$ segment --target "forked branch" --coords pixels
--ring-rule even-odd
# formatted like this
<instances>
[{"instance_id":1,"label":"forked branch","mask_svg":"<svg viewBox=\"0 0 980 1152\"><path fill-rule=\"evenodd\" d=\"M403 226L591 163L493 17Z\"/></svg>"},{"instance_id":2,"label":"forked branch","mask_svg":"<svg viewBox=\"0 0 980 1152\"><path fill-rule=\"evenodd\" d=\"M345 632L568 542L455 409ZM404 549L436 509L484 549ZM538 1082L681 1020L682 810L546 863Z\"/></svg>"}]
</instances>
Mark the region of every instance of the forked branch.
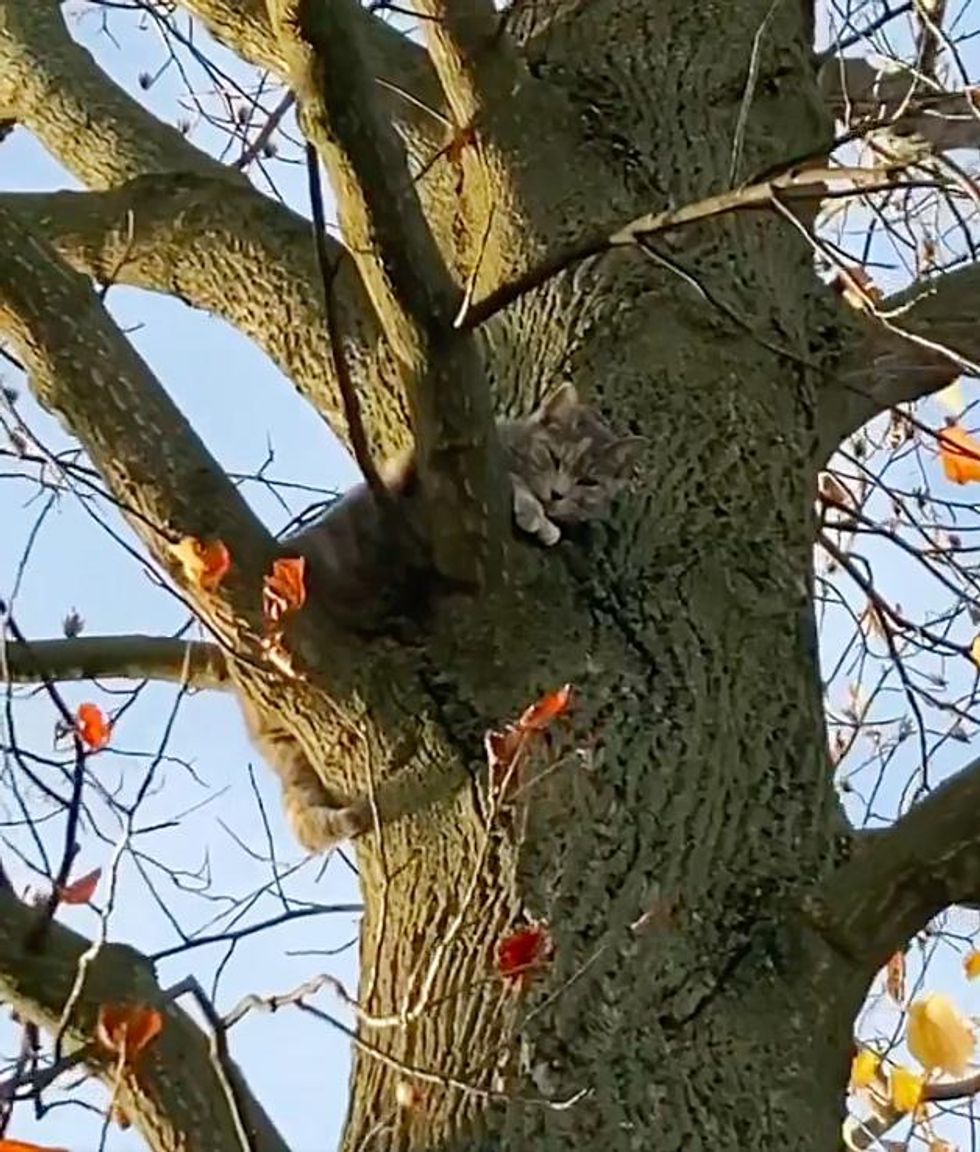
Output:
<instances>
[{"instance_id":1,"label":"forked branch","mask_svg":"<svg viewBox=\"0 0 980 1152\"><path fill-rule=\"evenodd\" d=\"M20 902L8 887L0 891L0 998L25 1021L52 1035L60 1031L63 1012L76 986L81 964L85 979L62 1035L66 1066L80 1053L111 1090L116 1077L116 1064L93 1045L98 1007L105 1003L143 1003L157 1008L164 1016L164 1028L136 1065L124 1068L117 1100L154 1152L179 1148L189 1152L290 1152L230 1059L216 1060L212 1043L185 1012L167 1000L147 959L128 946L105 943L100 948L56 921L48 925L42 950L32 952L27 945L40 912ZM243 1145L242 1120L248 1144Z\"/></svg>"},{"instance_id":2,"label":"forked branch","mask_svg":"<svg viewBox=\"0 0 980 1152\"><path fill-rule=\"evenodd\" d=\"M0 118L8 116L23 124L67 168L89 188L108 188L147 172L189 172L222 176L228 184L244 184L243 174L226 167L192 145L179 131L156 118L103 72L89 53L69 36L57 0L0 0Z\"/></svg>"},{"instance_id":3,"label":"forked branch","mask_svg":"<svg viewBox=\"0 0 980 1152\"><path fill-rule=\"evenodd\" d=\"M887 830L871 833L858 847L852 859L832 876L815 903L815 920L837 947L864 965L869 977L935 916L953 903L980 901L980 826L976 817L980 806L980 760L975 760L942 785Z\"/></svg>"},{"instance_id":4,"label":"forked branch","mask_svg":"<svg viewBox=\"0 0 980 1152\"><path fill-rule=\"evenodd\" d=\"M185 536L222 539L236 561L223 592L228 601L211 596L198 606L225 635L238 634L240 620L259 620L257 584L273 552L274 542L131 345L124 338L86 279L67 268L42 239L28 230L18 216L0 206L0 333L9 336L27 367L33 394L81 443L118 502L124 515L156 560L175 573L180 570L171 548Z\"/></svg>"},{"instance_id":5,"label":"forked branch","mask_svg":"<svg viewBox=\"0 0 980 1152\"><path fill-rule=\"evenodd\" d=\"M863 134L886 133L891 148L900 150L903 141L920 150L924 147L934 152L980 147L980 118L977 113L975 89L947 93L923 78L924 74L900 71L882 73L865 58L829 59L821 68L819 79L821 89L836 118L847 123L848 127Z\"/></svg>"},{"instance_id":6,"label":"forked branch","mask_svg":"<svg viewBox=\"0 0 980 1152\"><path fill-rule=\"evenodd\" d=\"M116 283L177 295L185 302L223 318L262 349L342 438L345 432L339 390L333 373L316 263L307 220L247 185L231 186L222 178L183 173L147 175L108 191L0 194L0 204L14 209L28 226L42 232L68 264L105 284ZM353 260L338 241L328 235L323 241L337 270L332 294L344 333L347 365L361 389L363 416L370 440L384 452L392 450L389 409L400 384L382 347L376 319Z\"/></svg>"},{"instance_id":7,"label":"forked branch","mask_svg":"<svg viewBox=\"0 0 980 1152\"><path fill-rule=\"evenodd\" d=\"M411 179L403 145L383 113L364 56L354 0L339 0L329 5L304 5L292 0L269 0L270 14L286 53L305 129L328 170L337 200L342 227L390 346L400 364L408 394L421 485L432 510L430 525L435 566L442 576L470 587L493 581L500 570L506 506L499 447L495 437L491 399L475 340L452 325L463 298L436 246Z\"/></svg>"},{"instance_id":8,"label":"forked branch","mask_svg":"<svg viewBox=\"0 0 980 1152\"><path fill-rule=\"evenodd\" d=\"M871 304L860 325L852 329L851 341L842 347L835 383L825 397L823 421L827 444L838 444L880 412L901 403L916 400L941 389L962 373L980 374L980 328L975 321L980 305L980 266L974 265L911 286L877 305Z\"/></svg>"}]
</instances>

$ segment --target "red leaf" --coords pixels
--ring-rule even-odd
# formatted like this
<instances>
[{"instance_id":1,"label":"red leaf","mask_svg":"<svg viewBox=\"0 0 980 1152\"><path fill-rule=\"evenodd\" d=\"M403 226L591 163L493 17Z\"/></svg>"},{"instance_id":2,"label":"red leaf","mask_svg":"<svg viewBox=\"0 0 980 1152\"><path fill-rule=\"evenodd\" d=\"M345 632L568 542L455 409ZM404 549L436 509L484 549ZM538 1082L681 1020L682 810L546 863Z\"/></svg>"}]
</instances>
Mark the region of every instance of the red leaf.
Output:
<instances>
[{"instance_id":1,"label":"red leaf","mask_svg":"<svg viewBox=\"0 0 980 1152\"><path fill-rule=\"evenodd\" d=\"M76 730L83 744L91 750L96 751L108 745L111 727L100 707L92 703L84 703L78 706L76 714Z\"/></svg>"},{"instance_id":2,"label":"red leaf","mask_svg":"<svg viewBox=\"0 0 980 1152\"><path fill-rule=\"evenodd\" d=\"M547 693L523 712L516 727L524 731L544 731L555 718L566 712L570 703L572 688L571 684L566 684L557 690Z\"/></svg>"},{"instance_id":3,"label":"red leaf","mask_svg":"<svg viewBox=\"0 0 980 1152\"><path fill-rule=\"evenodd\" d=\"M131 1061L162 1031L163 1017L159 1011L142 1004L102 1004L99 1009L95 1036L104 1049L116 1056L122 1054L124 1061Z\"/></svg>"},{"instance_id":4,"label":"red leaf","mask_svg":"<svg viewBox=\"0 0 980 1152\"><path fill-rule=\"evenodd\" d=\"M267 622L273 624L277 622L288 612L298 610L305 602L306 597L305 578L305 559L301 557L280 558L273 562L272 571L264 577L263 588L263 614Z\"/></svg>"},{"instance_id":5,"label":"red leaf","mask_svg":"<svg viewBox=\"0 0 980 1152\"><path fill-rule=\"evenodd\" d=\"M182 564L185 576L189 583L206 591L216 591L231 565L231 557L227 547L220 539L200 540L192 536L187 536L182 538L178 544L173 546L172 550Z\"/></svg>"},{"instance_id":6,"label":"red leaf","mask_svg":"<svg viewBox=\"0 0 980 1152\"><path fill-rule=\"evenodd\" d=\"M101 868L97 868L61 888L58 893L59 901L64 904L77 905L88 903L91 899L99 882L101 875Z\"/></svg>"},{"instance_id":7,"label":"red leaf","mask_svg":"<svg viewBox=\"0 0 980 1152\"><path fill-rule=\"evenodd\" d=\"M550 959L552 948L550 935L546 925L540 923L527 926L508 935L498 942L496 950L496 967L501 976L507 979L517 978L531 970L537 968Z\"/></svg>"}]
</instances>

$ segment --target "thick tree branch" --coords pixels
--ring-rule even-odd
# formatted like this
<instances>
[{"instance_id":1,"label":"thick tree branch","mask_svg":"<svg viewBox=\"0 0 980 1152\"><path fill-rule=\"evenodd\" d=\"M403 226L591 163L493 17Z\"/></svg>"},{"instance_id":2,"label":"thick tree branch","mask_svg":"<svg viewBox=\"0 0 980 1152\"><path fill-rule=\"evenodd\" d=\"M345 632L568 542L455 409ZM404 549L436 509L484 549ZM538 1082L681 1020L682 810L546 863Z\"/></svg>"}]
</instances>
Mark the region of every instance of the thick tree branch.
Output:
<instances>
[{"instance_id":1,"label":"thick tree branch","mask_svg":"<svg viewBox=\"0 0 980 1152\"><path fill-rule=\"evenodd\" d=\"M361 28L370 66L379 84L388 114L412 142L417 153L429 154L439 146L444 134L444 98L435 72L425 49L367 10L359 9L356 17ZM265 0L182 0L181 6L198 18L214 38L245 59L287 80L288 72L281 46L271 26Z\"/></svg>"},{"instance_id":2,"label":"thick tree branch","mask_svg":"<svg viewBox=\"0 0 980 1152\"><path fill-rule=\"evenodd\" d=\"M184 575L170 548L184 536L222 539L230 549L235 563L223 587L224 601L189 588L203 614L223 635L238 638L244 621L260 626L257 586L273 552L274 542L141 359L121 334L88 282L62 264L48 246L26 228L18 216L0 206L0 330L10 337L27 367L34 396L78 438L117 499L126 518L152 554L179 579Z\"/></svg>"},{"instance_id":3,"label":"thick tree branch","mask_svg":"<svg viewBox=\"0 0 980 1152\"><path fill-rule=\"evenodd\" d=\"M976 760L942 785L888 829L871 834L847 864L833 875L815 902L814 917L822 931L843 951L861 961L870 975L942 910L957 902L976 902L980 896L980 826L976 817L980 806L980 760Z\"/></svg>"},{"instance_id":4,"label":"thick tree branch","mask_svg":"<svg viewBox=\"0 0 980 1152\"><path fill-rule=\"evenodd\" d=\"M491 0L415 0L415 7L425 18L423 25L430 54L456 125L461 128L479 122L482 130L491 128L489 121L499 114L501 103L513 114L513 106L521 80L527 78L526 70L514 51L509 37L501 29L500 18Z\"/></svg>"},{"instance_id":5,"label":"thick tree branch","mask_svg":"<svg viewBox=\"0 0 980 1152\"><path fill-rule=\"evenodd\" d=\"M185 1012L165 998L148 960L129 946L104 943L85 965L85 979L61 1038L67 1055L86 1050L86 1062L111 1089L115 1079L115 1062L92 1045L99 1005L106 1003L145 1003L164 1013L164 1029L134 1065L124 1070L117 1100L154 1152L245 1152L229 1094L241 1110L251 1152L289 1152L287 1147L231 1060L218 1060L207 1037ZM30 951L26 944L40 912L20 902L8 888L0 891L0 998L24 1020L55 1036L59 1031L65 1006L73 995L81 957L93 948L88 940L56 922L49 925L41 951Z\"/></svg>"},{"instance_id":6,"label":"thick tree branch","mask_svg":"<svg viewBox=\"0 0 980 1152\"><path fill-rule=\"evenodd\" d=\"M100 679L156 680L181 683L196 689L222 689L230 686L227 664L222 648L212 643L146 635L119 635L47 639L31 641L28 647L9 641L0 657L0 672L5 672L11 683L36 683L43 677L55 682Z\"/></svg>"},{"instance_id":7,"label":"thick tree branch","mask_svg":"<svg viewBox=\"0 0 980 1152\"><path fill-rule=\"evenodd\" d=\"M256 343L327 420L341 439L345 434L340 397L333 373L309 222L247 186L230 186L222 179L184 174L144 176L111 191L86 193L0 194L0 204L15 209L28 225L45 236L74 268L105 283L119 283L170 294L219 316ZM406 444L403 392L353 261L339 243L325 236L328 252L339 267L333 286L348 368L360 387L364 419L373 448L384 456Z\"/></svg>"},{"instance_id":8,"label":"thick tree branch","mask_svg":"<svg viewBox=\"0 0 980 1152\"><path fill-rule=\"evenodd\" d=\"M937 152L980 146L980 114L975 88L959 92L944 92L924 81L922 73L912 74L900 71L881 73L864 58L829 59L820 68L819 85L836 118L863 134L882 133L886 135L890 151L898 158L910 149L920 152L925 149Z\"/></svg>"},{"instance_id":9,"label":"thick tree branch","mask_svg":"<svg viewBox=\"0 0 980 1152\"><path fill-rule=\"evenodd\" d=\"M401 142L381 111L360 47L356 2L342 0L327 6L304 5L296 0L269 0L274 23L286 51L305 126L331 176L344 234L393 351L402 368L409 398L420 478L428 503L439 512L430 517L430 532L436 569L446 578L471 586L493 580L500 569L506 511L500 454L494 430L492 402L474 337L453 327L462 297L436 246L414 188Z\"/></svg>"},{"instance_id":10,"label":"thick tree branch","mask_svg":"<svg viewBox=\"0 0 980 1152\"><path fill-rule=\"evenodd\" d=\"M918 399L943 388L963 372L980 375L980 328L975 320L980 306L980 266L974 265L915 285L875 306L871 304L855 325L849 327L850 339L842 348L836 379L823 398L822 431L827 446L835 446L877 414L897 404Z\"/></svg>"},{"instance_id":11,"label":"thick tree branch","mask_svg":"<svg viewBox=\"0 0 980 1152\"><path fill-rule=\"evenodd\" d=\"M44 146L87 187L109 188L146 172L183 171L222 176L228 184L245 183L245 176L223 166L190 144L177 130L161 122L104 74L87 51L70 38L56 0L0 0L0 117L11 116L33 132Z\"/></svg>"}]
</instances>

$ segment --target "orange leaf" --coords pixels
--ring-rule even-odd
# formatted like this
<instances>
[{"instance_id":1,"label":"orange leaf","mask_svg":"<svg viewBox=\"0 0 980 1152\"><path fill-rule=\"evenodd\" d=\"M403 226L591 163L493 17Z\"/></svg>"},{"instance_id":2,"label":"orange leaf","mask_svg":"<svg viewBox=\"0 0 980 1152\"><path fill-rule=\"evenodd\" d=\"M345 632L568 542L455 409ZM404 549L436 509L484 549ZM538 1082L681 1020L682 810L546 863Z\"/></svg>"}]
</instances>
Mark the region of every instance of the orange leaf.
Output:
<instances>
[{"instance_id":1,"label":"orange leaf","mask_svg":"<svg viewBox=\"0 0 980 1152\"><path fill-rule=\"evenodd\" d=\"M268 623L276 623L288 612L298 610L305 602L306 597L305 578L305 559L301 557L280 558L273 562L272 572L264 577L263 590L263 615Z\"/></svg>"},{"instance_id":2,"label":"orange leaf","mask_svg":"<svg viewBox=\"0 0 980 1152\"><path fill-rule=\"evenodd\" d=\"M496 950L496 966L499 973L506 979L512 979L540 966L550 958L552 947L551 939L546 924L532 924L508 935L498 942Z\"/></svg>"},{"instance_id":3,"label":"orange leaf","mask_svg":"<svg viewBox=\"0 0 980 1152\"><path fill-rule=\"evenodd\" d=\"M200 540L192 536L185 536L172 550L182 564L185 576L189 583L206 591L216 591L230 567L231 563L230 554L226 546L220 539Z\"/></svg>"},{"instance_id":4,"label":"orange leaf","mask_svg":"<svg viewBox=\"0 0 980 1152\"><path fill-rule=\"evenodd\" d=\"M900 951L893 954L889 959L886 965L885 987L888 994L895 1003L900 1005L904 1003L905 997L905 955Z\"/></svg>"},{"instance_id":5,"label":"orange leaf","mask_svg":"<svg viewBox=\"0 0 980 1152\"><path fill-rule=\"evenodd\" d=\"M963 960L964 971L968 980L973 980L980 976L980 951L971 951Z\"/></svg>"},{"instance_id":6,"label":"orange leaf","mask_svg":"<svg viewBox=\"0 0 980 1152\"><path fill-rule=\"evenodd\" d=\"M33 1143L4 1138L0 1140L0 1152L68 1152L63 1148L54 1148L47 1146L40 1146Z\"/></svg>"},{"instance_id":7,"label":"orange leaf","mask_svg":"<svg viewBox=\"0 0 980 1152\"><path fill-rule=\"evenodd\" d=\"M93 751L99 750L108 744L111 730L111 726L100 708L93 703L84 703L78 706L76 714L76 731L83 744Z\"/></svg>"},{"instance_id":8,"label":"orange leaf","mask_svg":"<svg viewBox=\"0 0 980 1152\"><path fill-rule=\"evenodd\" d=\"M938 433L939 453L945 476L954 483L964 484L970 481L980 480L980 442L956 424L947 427Z\"/></svg>"},{"instance_id":9,"label":"orange leaf","mask_svg":"<svg viewBox=\"0 0 980 1152\"><path fill-rule=\"evenodd\" d=\"M567 711L571 698L572 684L565 684L560 689L547 693L524 711L518 721L517 728L523 731L544 731L554 719Z\"/></svg>"},{"instance_id":10,"label":"orange leaf","mask_svg":"<svg viewBox=\"0 0 980 1152\"><path fill-rule=\"evenodd\" d=\"M59 889L58 896L61 903L72 905L86 904L92 897L98 884L101 874L101 868L97 868Z\"/></svg>"},{"instance_id":11,"label":"orange leaf","mask_svg":"<svg viewBox=\"0 0 980 1152\"><path fill-rule=\"evenodd\" d=\"M124 1061L131 1061L162 1031L163 1018L160 1012L148 1006L140 1004L103 1004L99 1009L96 1030L96 1039L107 1051L117 1056L122 1055Z\"/></svg>"}]
</instances>

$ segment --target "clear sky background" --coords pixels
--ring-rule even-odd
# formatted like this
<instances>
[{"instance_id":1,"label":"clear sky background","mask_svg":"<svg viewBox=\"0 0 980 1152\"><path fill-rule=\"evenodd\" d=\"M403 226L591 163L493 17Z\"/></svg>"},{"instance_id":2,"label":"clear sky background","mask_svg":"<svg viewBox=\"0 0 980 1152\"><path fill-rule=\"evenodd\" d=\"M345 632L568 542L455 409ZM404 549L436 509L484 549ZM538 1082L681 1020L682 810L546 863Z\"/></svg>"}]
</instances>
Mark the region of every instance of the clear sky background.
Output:
<instances>
[{"instance_id":1,"label":"clear sky background","mask_svg":"<svg viewBox=\"0 0 980 1152\"><path fill-rule=\"evenodd\" d=\"M181 943L174 921L187 933L206 935L275 917L285 908L357 902L353 872L339 853L324 867L314 859L276 880L256 791L261 798L282 872L302 862L281 817L278 784L251 749L234 699L211 693L178 699L173 686L148 685L120 719L110 748L91 762L103 787L131 798L150 769L155 781L136 827L133 849L116 856L116 883L106 934L153 954ZM270 458L265 476L318 489L343 489L356 479L356 469L324 425L262 353L224 324L170 299L115 286L108 295L109 309L219 461L233 474L252 475ZM53 487L42 492L8 461L0 461L0 594L12 597L17 622L29 637L58 636L66 613L79 611L88 634L139 632L167 635L186 623L184 611L143 565L116 544L103 525L136 542L112 510ZM335 1148L346 1107L349 1069L348 1041L322 1023L291 1009L247 1018L231 1034L232 1052L294 1152L323 1152ZM245 995L283 993L325 970L356 988L356 914L324 912L245 938L230 955L227 944L202 946L161 960L160 977L165 986L192 972L214 993L218 1011L226 1012ZM75 3L66 6L73 35L90 48L106 72L167 123L187 117L195 143L215 149L221 141L187 103L187 84L173 65L144 91L138 77L156 74L167 55L157 31L125 11L99 13ZM0 190L36 190L79 187L24 131L19 129L0 146ZM2 861L17 885L44 890L45 863L39 844L25 832L9 784L18 771L8 756L0 794L0 831L7 842ZM78 1151L98 1147L104 1122L95 1111L55 1107L38 1124L20 1107L8 1134ZM17 745L42 757L52 752L54 715L47 699L18 690L13 715ZM75 875L100 865L109 872L121 830L105 805L93 797L94 825L85 829ZM964 943L939 947L928 985L946 987L966 1011L980 1013L980 993L966 985L958 968ZM266 487L251 481L242 491L274 531L317 496L285 491L288 508ZM873 808L890 816L917 765L915 740L907 740L890 766ZM892 560L881 574L883 592L912 608L934 594L910 564ZM71 442L19 387L18 414L51 450ZM272 165L277 194L308 216L304 170L298 163ZM110 712L129 699L128 687L66 684L62 691L71 706L90 699ZM935 460L911 454L889 475L894 482L916 483L923 459L936 490L969 502L972 494L944 485ZM933 758L933 782L970 759L974 728L966 726L967 742L948 740ZM826 666L853 631L844 612L830 613L821 636ZM194 41L210 59L249 87L252 74L196 28ZM94 910L62 908L58 918L92 937L103 925ZM63 817L56 815L41 822L42 842L56 866L63 836ZM145 1146L138 1136L112 1126L103 1145L112 1152L132 1152ZM862 812L876 767L873 756L855 779L852 813ZM207 107L219 107L202 72L190 69L190 85ZM877 706L883 719L902 707L900 691L892 687ZM975 914L961 913L953 925L966 939L978 928ZM946 679L971 692L969 669L946 669ZM843 673L830 692L835 708L845 702L849 675ZM32 813L46 812L44 799L28 786L22 794ZM0 1030L0 1053L16 1051L16 1029ZM901 271L878 268L874 278L887 290ZM329 992L322 992L315 1003L347 1019ZM930 403L919 414L935 427L941 423L942 410ZM106 1091L95 1085L83 1097L104 1108ZM107 906L110 884L106 875L95 897L97 907ZM258 167L250 171L262 191L270 190ZM1 366L3 384L21 384ZM279 98L272 92L262 102L271 110Z\"/></svg>"}]
</instances>

